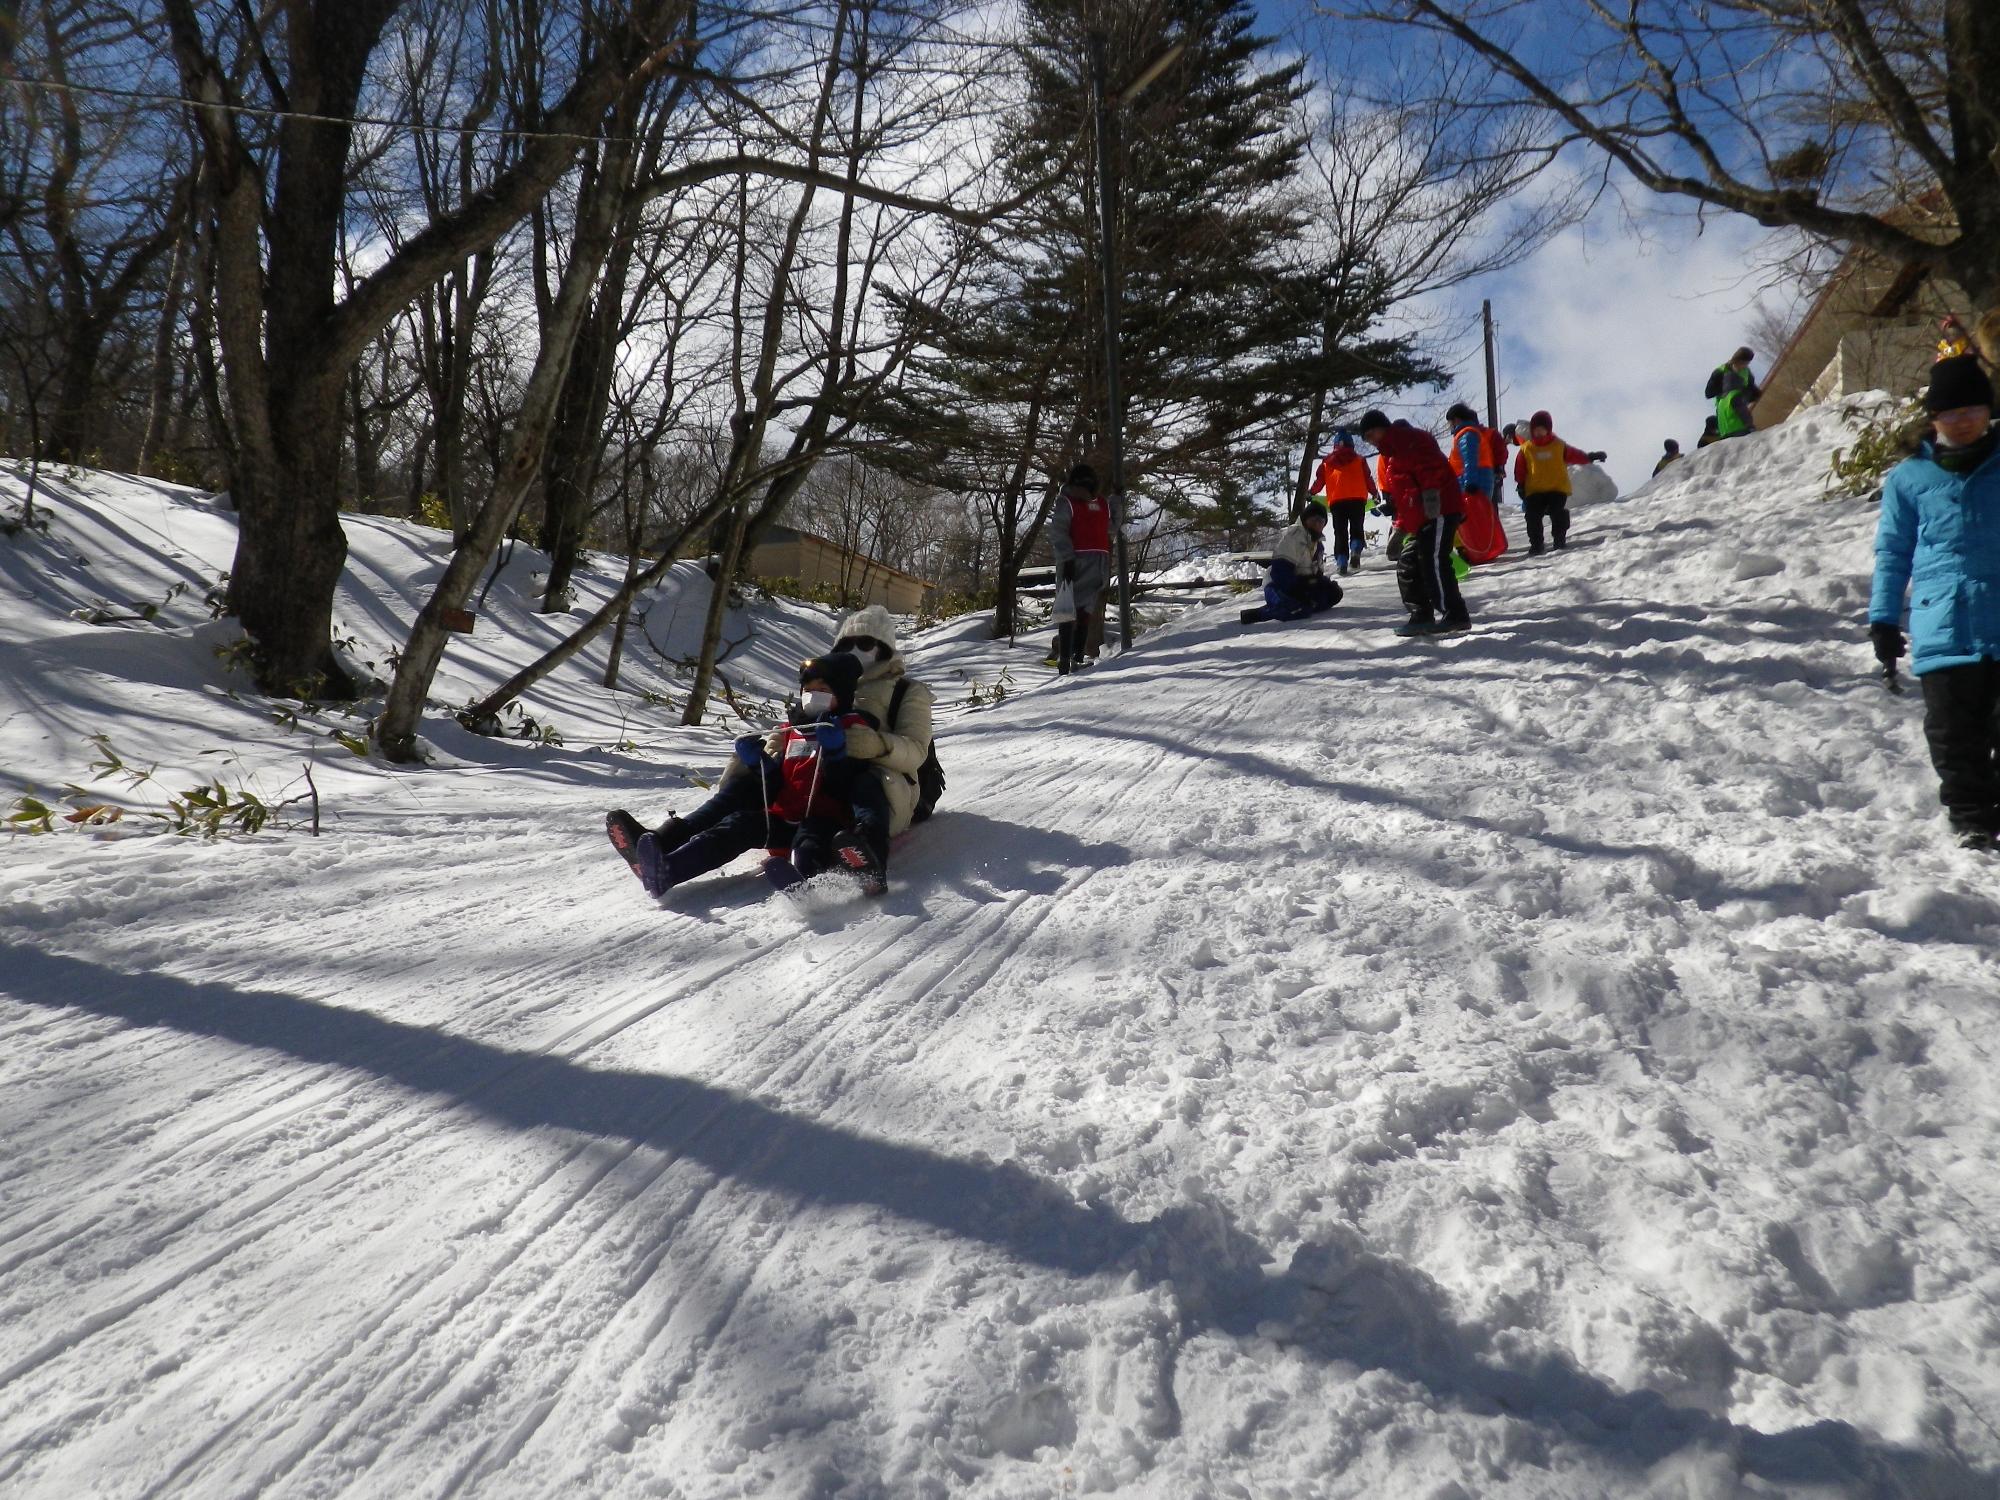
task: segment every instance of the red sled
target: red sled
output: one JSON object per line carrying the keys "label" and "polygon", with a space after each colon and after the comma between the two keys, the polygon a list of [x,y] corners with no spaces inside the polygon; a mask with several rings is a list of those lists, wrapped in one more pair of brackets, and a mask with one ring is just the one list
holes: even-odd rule
{"label": "red sled", "polygon": [[1463,497],[1467,513],[1457,533],[1455,544],[1469,562],[1476,565],[1491,562],[1506,552],[1508,542],[1498,511],[1491,499],[1479,491],[1469,489]]}

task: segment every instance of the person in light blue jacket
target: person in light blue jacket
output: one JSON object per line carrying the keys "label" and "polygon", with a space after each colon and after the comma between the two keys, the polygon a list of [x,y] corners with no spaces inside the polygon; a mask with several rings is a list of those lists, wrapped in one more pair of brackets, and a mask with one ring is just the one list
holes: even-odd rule
{"label": "person in light blue jacket", "polygon": [[[1935,434],[1889,474],[1882,495],[1870,611],[1870,634],[1877,658],[1888,668],[1908,651],[1925,700],[1925,734],[1951,828],[1961,847],[2000,854],[2000,455],[2000,435],[1993,426],[1994,390],[1976,355],[1937,360],[1925,400]],[[1910,600],[1908,642],[1901,624],[1906,593]]]}

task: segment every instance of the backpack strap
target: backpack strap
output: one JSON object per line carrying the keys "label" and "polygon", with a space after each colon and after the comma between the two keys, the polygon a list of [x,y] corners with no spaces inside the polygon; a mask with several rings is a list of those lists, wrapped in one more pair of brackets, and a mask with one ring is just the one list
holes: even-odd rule
{"label": "backpack strap", "polygon": [[907,676],[899,676],[893,689],[889,707],[888,722],[885,727],[893,733],[899,720],[901,708],[905,699],[910,682]]}

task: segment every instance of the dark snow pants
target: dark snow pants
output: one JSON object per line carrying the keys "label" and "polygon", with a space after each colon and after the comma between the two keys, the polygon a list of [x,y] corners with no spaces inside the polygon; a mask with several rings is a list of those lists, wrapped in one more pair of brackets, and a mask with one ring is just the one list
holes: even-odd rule
{"label": "dark snow pants", "polygon": [[1925,703],[1925,733],[1934,768],[1940,780],[1940,800],[1955,831],[2000,834],[2000,661],[1986,659],[1976,663],[1933,670],[1918,677]]}
{"label": "dark snow pants", "polygon": [[1265,604],[1255,617],[1275,621],[1290,621],[1321,612],[1338,604],[1344,595],[1340,586],[1324,575],[1298,581],[1293,591],[1286,591],[1267,581],[1263,591]]}
{"label": "dark snow pants", "polygon": [[1565,546],[1571,518],[1568,508],[1570,497],[1567,493],[1551,491],[1530,492],[1523,497],[1530,553],[1541,553],[1544,546],[1544,518],[1548,519],[1552,530],[1554,546],[1559,549]]}
{"label": "dark snow pants", "polygon": [[1331,503],[1330,508],[1332,539],[1331,553],[1336,562],[1346,559],[1356,559],[1362,553],[1365,541],[1364,530],[1367,502],[1363,500],[1344,500]]}
{"label": "dark snow pants", "polygon": [[1452,546],[1462,516],[1446,515],[1426,523],[1408,539],[1397,558],[1397,581],[1402,600],[1414,621],[1442,619],[1455,624],[1466,623],[1470,617],[1452,565]]}
{"label": "dark snow pants", "polygon": [[[754,848],[792,848],[797,866],[809,875],[831,867],[833,839],[848,826],[842,821],[817,816],[796,824],[767,816],[767,792],[762,778],[754,771],[728,778],[706,801],[678,821],[682,841],[676,848],[660,850],[674,884],[718,868]],[[892,813],[886,789],[872,762],[843,758],[829,763],[822,772],[826,794],[850,804],[854,832],[887,869]]]}
{"label": "dark snow pants", "polygon": [[844,757],[829,764],[823,772],[824,786],[829,795],[847,802],[852,810],[852,823],[855,834],[875,855],[883,869],[887,869],[891,839],[891,808],[883,777],[894,772],[877,770],[873,762]]}
{"label": "dark snow pants", "polygon": [[710,827],[663,854],[664,885],[673,886],[725,866],[739,856],[756,849],[790,849],[793,865],[808,878],[834,866],[833,844],[844,825],[844,820],[814,815],[796,823],[770,816],[762,806],[727,814]]}

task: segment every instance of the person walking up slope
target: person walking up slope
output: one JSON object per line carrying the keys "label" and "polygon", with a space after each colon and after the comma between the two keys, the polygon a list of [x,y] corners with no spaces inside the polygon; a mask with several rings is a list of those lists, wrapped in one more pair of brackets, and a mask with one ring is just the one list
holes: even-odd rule
{"label": "person walking up slope", "polygon": [[1568,507],[1572,489],[1569,466],[1602,461],[1608,456],[1602,451],[1587,452],[1574,448],[1555,435],[1551,413],[1545,410],[1532,414],[1525,439],[1517,432],[1520,448],[1515,460],[1514,479],[1525,509],[1530,555],[1541,555],[1544,550],[1544,521],[1548,521],[1555,550],[1564,549],[1572,520]]}
{"label": "person walking up slope", "polygon": [[1393,506],[1395,526],[1409,536],[1398,558],[1398,586],[1411,618],[1397,633],[1414,637],[1469,629],[1470,617],[1451,563],[1452,541],[1464,516],[1464,503],[1457,478],[1433,436],[1404,422],[1391,423],[1384,413],[1371,409],[1358,423],[1362,438],[1378,449],[1383,487]]}
{"label": "person walking up slope", "polygon": [[1466,512],[1455,543],[1469,564],[1488,563],[1504,553],[1508,545],[1497,507],[1506,460],[1505,440],[1500,433],[1479,423],[1476,412],[1462,401],[1448,408],[1445,416],[1453,431],[1449,460],[1460,482]]}
{"label": "person walking up slope", "polygon": [[1059,580],[1072,586],[1075,604],[1075,619],[1058,626],[1057,672],[1067,676],[1084,656],[1109,577],[1112,521],[1109,499],[1097,493],[1097,476],[1090,464],[1075,464],[1056,499],[1049,520],[1049,537]]}
{"label": "person walking up slope", "polygon": [[1763,394],[1748,369],[1756,356],[1749,347],[1739,347],[1728,361],[1713,371],[1705,388],[1705,395],[1716,403],[1715,414],[1719,439],[1728,439],[1754,432],[1752,409]]}
{"label": "person walking up slope", "polygon": [[[2000,435],[1993,427],[1995,392],[1976,355],[1936,361],[1925,400],[1936,434],[1892,471],[1883,486],[1869,616],[1872,647],[1886,669],[1908,651],[1924,697],[1926,740],[1952,833],[1961,846],[1990,854],[2000,852],[2000,455]],[[1900,625],[1906,593],[1911,601],[1908,642]]]}
{"label": "person walking up slope", "polygon": [[1345,576],[1362,565],[1365,517],[1369,500],[1382,498],[1366,462],[1356,452],[1352,433],[1344,429],[1335,432],[1333,445],[1317,469],[1316,486],[1326,499],[1333,533],[1333,556],[1338,574]]}

